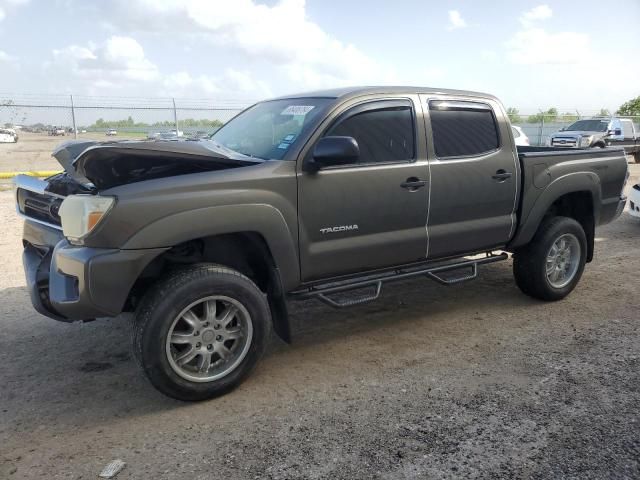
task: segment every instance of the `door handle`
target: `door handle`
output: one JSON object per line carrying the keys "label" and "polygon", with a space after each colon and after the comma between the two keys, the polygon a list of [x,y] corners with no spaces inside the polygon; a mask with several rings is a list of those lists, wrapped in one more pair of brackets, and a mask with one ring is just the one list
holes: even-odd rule
{"label": "door handle", "polygon": [[426,180],[422,180],[416,177],[411,177],[406,180],[406,181],[401,183],[400,185],[401,187],[409,190],[410,191],[415,191],[427,185],[427,181]]}
{"label": "door handle", "polygon": [[512,173],[510,172],[506,172],[506,171],[502,169],[500,169],[496,171],[496,172],[492,177],[493,179],[499,181],[497,182],[502,182],[512,177]]}

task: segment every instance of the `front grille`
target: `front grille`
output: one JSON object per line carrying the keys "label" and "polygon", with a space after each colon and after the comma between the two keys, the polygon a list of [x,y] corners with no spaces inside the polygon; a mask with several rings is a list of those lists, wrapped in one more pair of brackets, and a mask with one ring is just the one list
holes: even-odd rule
{"label": "front grille", "polygon": [[30,191],[22,188],[17,188],[17,204],[19,212],[27,217],[59,227],[62,224],[59,216],[59,208],[63,199]]}
{"label": "front grille", "polygon": [[551,143],[552,146],[565,147],[576,147],[577,145],[577,139],[574,137],[553,137]]}

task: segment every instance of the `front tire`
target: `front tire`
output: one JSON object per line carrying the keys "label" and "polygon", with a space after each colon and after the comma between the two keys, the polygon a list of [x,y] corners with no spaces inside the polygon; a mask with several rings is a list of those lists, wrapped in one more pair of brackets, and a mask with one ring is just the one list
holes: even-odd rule
{"label": "front tire", "polygon": [[168,396],[185,401],[196,401],[212,398],[226,393],[242,382],[251,371],[265,350],[271,335],[271,316],[265,296],[251,280],[235,270],[216,265],[204,264],[180,269],[170,274],[147,293],[141,302],[133,331],[134,353],[146,376],[157,389]]}
{"label": "front tire", "polygon": [[566,297],[575,287],[579,281],[583,272],[586,261],[587,249],[587,242],[584,230],[578,222],[571,218],[558,216],[545,219],[529,244],[515,252],[513,266],[516,283],[523,293],[535,298],[548,301],[555,301]]}

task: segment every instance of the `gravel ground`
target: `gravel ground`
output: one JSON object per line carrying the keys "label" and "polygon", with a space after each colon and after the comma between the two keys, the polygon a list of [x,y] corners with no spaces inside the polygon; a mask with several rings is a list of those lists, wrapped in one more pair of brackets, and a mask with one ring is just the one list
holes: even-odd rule
{"label": "gravel ground", "polygon": [[51,153],[56,146],[61,143],[68,140],[73,139],[73,136],[65,137],[51,137],[44,134],[37,134],[25,132],[20,132],[19,141],[16,143],[4,143],[0,144],[0,172],[26,171],[45,170],[60,170],[61,168],[57,161],[51,157]]}
{"label": "gravel ground", "polygon": [[[61,170],[59,163],[51,157],[51,153],[58,144],[74,139],[73,134],[68,134],[64,136],[49,137],[46,133],[32,133],[20,131],[19,134],[19,141],[16,143],[0,143],[0,172],[26,171],[47,170]],[[124,139],[121,137],[107,137],[102,133],[87,133],[78,135],[78,139],[106,141],[113,139]]]}
{"label": "gravel ground", "polygon": [[[3,325],[0,347],[0,478],[92,479],[106,463],[118,457],[128,463],[117,479],[308,478],[640,478],[640,221],[624,213],[619,220],[597,231],[596,255],[575,292],[561,303],[542,303],[523,296],[513,284],[510,261],[483,267],[480,280],[448,288],[423,279],[388,286],[379,302],[339,312],[313,302],[291,304],[295,338],[293,346],[275,342],[248,382],[224,398],[191,405],[164,398],[145,381],[130,355],[128,317],[71,326],[46,319],[31,310],[20,264],[20,222],[15,216],[10,192],[0,192],[0,247],[3,253],[0,280],[0,313]],[[640,166],[633,165],[632,180],[638,181]]]}

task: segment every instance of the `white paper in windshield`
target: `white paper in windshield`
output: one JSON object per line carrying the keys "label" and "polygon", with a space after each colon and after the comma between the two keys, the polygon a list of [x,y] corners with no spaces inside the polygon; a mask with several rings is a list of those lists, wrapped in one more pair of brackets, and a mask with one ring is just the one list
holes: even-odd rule
{"label": "white paper in windshield", "polygon": [[296,105],[290,105],[285,108],[280,114],[283,115],[304,116],[314,108],[314,106]]}

